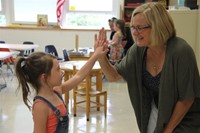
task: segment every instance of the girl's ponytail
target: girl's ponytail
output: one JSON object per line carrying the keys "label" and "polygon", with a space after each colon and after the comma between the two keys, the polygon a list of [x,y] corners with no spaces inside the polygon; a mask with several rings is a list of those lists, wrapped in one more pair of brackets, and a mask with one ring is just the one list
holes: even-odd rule
{"label": "girl's ponytail", "polygon": [[26,58],[22,57],[18,57],[15,65],[15,69],[17,78],[19,82],[18,89],[21,87],[22,89],[23,100],[25,104],[29,109],[30,110],[31,110],[31,106],[27,103],[29,102],[30,103],[29,99],[28,101],[28,96],[31,92],[30,93],[30,88],[28,84],[29,78],[29,77],[26,73],[25,69],[24,71],[26,63]]}

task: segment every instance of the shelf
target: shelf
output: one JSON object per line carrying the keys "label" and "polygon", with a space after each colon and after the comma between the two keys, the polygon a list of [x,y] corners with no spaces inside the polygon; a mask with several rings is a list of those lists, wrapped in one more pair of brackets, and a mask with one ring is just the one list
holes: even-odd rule
{"label": "shelf", "polygon": [[144,3],[128,3],[124,6],[128,6],[132,7],[130,6],[135,7],[139,6]]}
{"label": "shelf", "polygon": [[130,9],[134,9],[138,7],[136,6],[124,6],[124,8]]}
{"label": "shelf", "polygon": [[126,23],[126,27],[129,27],[129,23],[131,19],[132,13],[134,10],[136,8],[141,5],[146,1],[144,0],[124,0],[124,3],[123,12],[124,10],[123,15],[123,19],[124,19]]}
{"label": "shelf", "polygon": [[[126,26],[129,25],[131,19],[132,13],[134,10],[134,9],[143,4],[148,0],[124,0],[123,15],[123,19],[125,20],[126,24]],[[169,0],[152,0],[155,2],[160,2],[163,6],[167,8],[168,6]]]}

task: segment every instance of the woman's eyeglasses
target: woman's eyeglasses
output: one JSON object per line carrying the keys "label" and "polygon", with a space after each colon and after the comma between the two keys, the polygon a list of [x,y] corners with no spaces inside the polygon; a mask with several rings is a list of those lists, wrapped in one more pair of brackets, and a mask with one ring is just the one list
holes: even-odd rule
{"label": "woman's eyeglasses", "polygon": [[136,31],[140,33],[145,29],[151,28],[151,26],[149,25],[145,25],[143,26],[130,26],[131,31],[134,31],[132,32]]}

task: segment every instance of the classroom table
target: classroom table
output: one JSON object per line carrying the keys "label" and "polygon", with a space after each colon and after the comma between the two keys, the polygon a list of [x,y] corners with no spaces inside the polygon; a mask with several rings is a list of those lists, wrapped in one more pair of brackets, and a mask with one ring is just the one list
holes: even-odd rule
{"label": "classroom table", "polygon": [[[66,82],[69,78],[73,77],[73,66],[76,66],[76,69],[79,70],[81,69],[86,62],[86,61],[81,60],[79,61],[75,60],[77,61],[70,61],[62,62],[60,63],[60,67],[63,71],[64,69],[65,74],[64,79]],[[95,73],[96,79],[96,83],[97,85],[96,84],[97,88],[95,89],[101,91],[102,89],[102,73],[100,65],[97,61],[88,75],[94,75]],[[68,106],[69,100],[69,92],[66,92],[65,95],[65,101]],[[86,79],[88,79],[87,77]],[[87,81],[86,82],[87,84]]]}
{"label": "classroom table", "polygon": [[85,47],[86,48],[80,48],[79,47],[78,52],[74,49],[68,51],[70,60],[73,61],[88,60],[94,52],[94,49],[93,48],[89,48]]}
{"label": "classroom table", "polygon": [[29,50],[34,49],[39,47],[39,45],[35,44],[31,45],[27,44],[12,44],[6,43],[4,44],[0,44],[0,48],[7,48],[11,50],[19,51],[21,53],[18,55],[23,55],[23,54],[25,50]]}
{"label": "classroom table", "polygon": [[[15,55],[19,54],[19,51],[15,51],[7,52],[0,51],[0,60],[3,60],[12,56]],[[1,90],[1,89],[5,88],[7,85],[6,86],[6,81],[4,77],[2,68],[0,66],[0,72],[4,81],[4,83],[0,83],[0,92]]]}

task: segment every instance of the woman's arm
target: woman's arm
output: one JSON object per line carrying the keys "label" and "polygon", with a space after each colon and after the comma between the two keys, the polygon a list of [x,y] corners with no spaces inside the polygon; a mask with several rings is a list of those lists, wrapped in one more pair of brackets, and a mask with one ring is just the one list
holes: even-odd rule
{"label": "woman's arm", "polygon": [[122,78],[112,64],[110,64],[110,63],[106,57],[104,58],[99,58],[98,60],[100,64],[101,68],[103,72],[106,77],[107,80],[112,81],[116,81]]}
{"label": "woman's arm", "polygon": [[[114,67],[115,66],[111,65],[106,56],[106,52],[105,54],[101,54],[99,58],[98,59],[99,62],[104,74],[109,81],[116,81],[122,78]],[[104,28],[102,28],[99,33],[98,38],[96,34],[95,36],[95,44],[94,48],[96,49],[101,46],[103,45],[107,50],[108,45],[107,47],[106,36],[106,32]]]}
{"label": "woman's arm", "polygon": [[190,98],[192,99],[188,99],[183,101],[178,101],[175,106],[174,110],[170,119],[163,132],[164,133],[172,133],[176,127],[181,121],[184,117],[186,113],[187,113],[194,101],[194,98]]}

